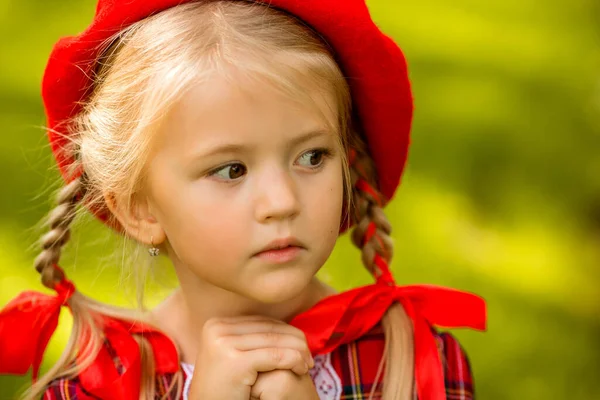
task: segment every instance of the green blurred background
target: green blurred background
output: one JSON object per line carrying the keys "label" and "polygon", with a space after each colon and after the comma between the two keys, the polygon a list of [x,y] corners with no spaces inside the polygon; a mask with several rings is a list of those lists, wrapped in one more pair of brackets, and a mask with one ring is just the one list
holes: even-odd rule
{"label": "green blurred background", "polygon": [[[489,308],[489,332],[455,331],[471,357],[479,399],[491,400],[520,399],[600,399],[598,380],[600,369],[600,220],[600,6],[597,0],[420,0],[370,0],[375,21],[403,47],[408,58],[416,102],[412,153],[402,187],[386,210],[395,228],[396,253],[392,268],[401,283],[436,283],[476,292],[485,297]],[[60,36],[75,34],[85,27],[93,15],[95,0],[0,0],[0,127],[4,139],[0,144],[0,165],[4,182],[0,191],[0,306],[24,289],[43,289],[32,266],[39,232],[33,228],[51,206],[50,195],[59,184],[42,127],[44,123],[39,84],[50,48]],[[132,286],[120,278],[123,246],[116,236],[90,217],[78,224],[61,263],[82,291],[105,302],[134,305]],[[359,263],[359,254],[344,236],[320,276],[340,290],[371,282]],[[69,331],[69,313],[63,313],[59,328],[46,354],[45,369],[58,357]],[[26,378],[0,377],[0,399],[11,399],[27,382]],[[151,305],[167,292],[157,285],[149,298]],[[169,271],[164,262],[158,268]]]}

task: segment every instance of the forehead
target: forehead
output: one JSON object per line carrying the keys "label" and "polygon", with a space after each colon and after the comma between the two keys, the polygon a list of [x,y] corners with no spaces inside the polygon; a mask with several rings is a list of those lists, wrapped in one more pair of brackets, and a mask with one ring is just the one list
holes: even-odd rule
{"label": "forehead", "polygon": [[163,125],[163,130],[168,138],[164,144],[168,146],[176,146],[183,151],[190,150],[204,141],[210,142],[219,141],[234,141],[239,143],[258,144],[265,141],[274,142],[293,138],[294,135],[313,129],[333,130],[331,124],[337,125],[337,106],[332,90],[310,89],[298,94],[298,99],[283,93],[269,84],[253,81],[242,82],[216,75],[203,82],[190,87],[169,112]]}

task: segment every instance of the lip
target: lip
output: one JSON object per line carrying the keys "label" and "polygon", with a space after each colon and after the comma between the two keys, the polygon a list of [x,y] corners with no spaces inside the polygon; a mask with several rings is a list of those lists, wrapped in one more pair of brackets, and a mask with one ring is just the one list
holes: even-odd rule
{"label": "lip", "polygon": [[253,256],[265,261],[275,263],[283,263],[291,261],[297,258],[305,249],[304,245],[295,237],[289,237],[281,239],[277,239],[271,242]]}

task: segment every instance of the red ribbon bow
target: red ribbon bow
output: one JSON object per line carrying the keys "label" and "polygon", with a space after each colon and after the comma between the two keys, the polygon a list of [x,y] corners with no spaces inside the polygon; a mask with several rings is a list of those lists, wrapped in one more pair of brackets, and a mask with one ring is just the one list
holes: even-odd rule
{"label": "red ribbon bow", "polygon": [[44,351],[57,326],[61,307],[66,304],[68,300],[75,291],[74,285],[66,279],[55,286],[57,296],[51,296],[36,292],[30,291],[23,292],[9,303],[0,313],[0,373],[25,374],[33,366],[32,376],[34,380],[37,378]]}
{"label": "red ribbon bow", "polygon": [[[132,335],[143,335],[151,346],[155,360],[155,370],[157,375],[172,374],[180,370],[178,351],[173,342],[165,335],[150,326],[135,322],[129,322],[105,317],[103,322],[105,338],[109,341],[114,354],[110,353],[105,346],[101,347],[100,351],[94,362],[80,374],[80,382],[87,392],[100,399],[139,399],[141,372],[141,357],[138,344]],[[115,365],[114,355],[118,355],[120,366],[119,370]]]}
{"label": "red ribbon bow", "polygon": [[[179,369],[179,357],[175,345],[167,336],[147,325],[104,317],[98,322],[102,323],[104,336],[110,343],[116,354],[110,354],[106,346],[102,346],[94,362],[79,375],[80,381],[87,393],[78,393],[78,399],[91,399],[90,394],[96,398],[122,400],[139,399],[141,372],[141,355],[133,334],[143,335],[151,345],[155,359],[156,374],[176,373]],[[22,293],[6,305],[0,312],[0,373],[25,375],[31,367],[33,379],[37,379],[44,352],[50,338],[56,329],[61,308],[69,299],[76,290],[71,281],[64,279],[55,286],[56,297],[37,292],[27,291]],[[117,354],[121,367],[118,370],[113,357]],[[85,341],[85,337],[79,339]]]}
{"label": "red ribbon bow", "polygon": [[[388,269],[384,269],[378,283],[362,287],[325,298],[311,309],[295,317],[291,323],[305,332],[309,346],[313,354],[327,353],[362,336],[378,323],[393,302],[400,302],[413,322],[415,350],[415,378],[419,398],[429,400],[445,400],[445,391],[443,371],[431,326],[466,327],[482,330],[486,328],[486,313],[484,300],[476,295],[436,286],[395,286]],[[80,374],[80,382],[87,392],[99,398],[126,400],[139,397],[141,370],[140,350],[132,334],[144,335],[152,346],[157,374],[176,373],[179,369],[179,358],[175,345],[167,336],[147,325],[105,317],[102,320],[105,338],[117,354],[112,354],[103,345],[94,362]],[[7,305],[0,313],[0,373],[25,374],[31,367],[36,380],[45,348],[57,325],[60,309],[75,291],[73,284],[65,279],[56,286],[57,296],[51,296],[29,291],[21,294]],[[119,370],[115,365],[115,355],[121,361]],[[81,393],[81,399],[87,399],[87,395]]]}
{"label": "red ribbon bow", "polygon": [[396,301],[401,303],[413,323],[415,351],[415,375],[418,398],[426,400],[445,400],[444,373],[431,326],[435,325],[454,328],[465,327],[481,330],[486,329],[486,312],[484,300],[476,295],[447,288],[429,285],[397,286],[380,279],[379,283],[354,289],[324,299],[311,309],[295,317],[290,323],[305,332],[309,347],[313,354],[327,353],[342,345],[361,337],[377,324],[391,305]]}

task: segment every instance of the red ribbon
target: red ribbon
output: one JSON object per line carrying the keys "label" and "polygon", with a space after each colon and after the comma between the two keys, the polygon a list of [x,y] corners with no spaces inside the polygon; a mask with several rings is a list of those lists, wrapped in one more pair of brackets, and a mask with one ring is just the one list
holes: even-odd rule
{"label": "red ribbon", "polygon": [[[144,336],[151,346],[155,360],[155,370],[158,375],[176,373],[180,368],[178,352],[173,342],[165,335],[150,326],[135,322],[131,322],[110,318],[104,318],[104,331],[105,337],[109,342],[114,354],[109,352],[106,346],[101,347],[100,351],[94,363],[80,374],[80,382],[87,392],[95,396],[94,398],[111,399],[135,399],[139,398],[141,374],[141,357],[138,345],[133,336],[134,334]],[[113,356],[118,355],[121,371],[117,369]]]}
{"label": "red ribbon", "polygon": [[24,374],[33,367],[32,375],[34,380],[37,379],[39,369],[45,349],[57,325],[61,307],[65,305],[75,290],[73,283],[65,279],[55,286],[57,296],[51,296],[36,292],[28,291],[22,293],[10,302],[0,313],[0,373]]}
{"label": "red ribbon", "polygon": [[476,295],[447,288],[428,285],[402,286],[391,285],[387,280],[382,280],[378,283],[358,288],[325,298],[311,309],[295,317],[290,323],[305,332],[309,347],[313,354],[321,354],[330,352],[339,346],[353,341],[362,336],[376,325],[394,302],[400,302],[413,322],[415,350],[415,375],[418,398],[430,400],[446,400],[443,368],[431,326],[435,325],[451,328],[466,327],[481,330],[486,330],[486,309],[484,300]]}
{"label": "red ribbon", "polygon": [[[154,352],[156,373],[161,374],[176,373],[179,369],[179,357],[174,343],[166,336],[152,327],[139,323],[135,323],[107,317],[102,317],[99,321],[103,326],[104,336],[116,353],[111,355],[106,346],[102,346],[94,362],[78,376],[87,393],[80,392],[80,399],[88,399],[90,394],[103,399],[127,400],[139,398],[141,371],[141,355],[133,334],[142,335],[148,340]],[[6,305],[0,312],[0,373],[25,375],[31,367],[33,371],[33,380],[37,379],[43,355],[51,336],[56,329],[61,308],[75,292],[74,284],[66,279],[55,286],[56,297],[37,292],[29,291],[22,293]],[[117,355],[122,367],[122,371],[117,370],[113,356]],[[86,341],[85,335],[79,340]]]}
{"label": "red ribbon", "polygon": [[[442,365],[431,328],[434,325],[446,327],[467,327],[485,331],[486,323],[485,300],[475,295],[447,288],[426,285],[412,286],[396,286],[386,266],[382,264],[383,273],[376,284],[365,286],[325,298],[311,309],[295,317],[290,323],[305,332],[309,346],[313,354],[327,353],[342,345],[356,340],[376,325],[394,302],[400,302],[413,322],[415,350],[415,377],[419,399],[442,400],[446,399]],[[149,342],[153,350],[157,374],[176,373],[179,369],[179,358],[176,347],[168,337],[150,326],[106,317],[101,317],[105,339],[109,341],[114,354],[110,354],[106,346],[102,346],[93,364],[80,374],[80,382],[87,392],[99,398],[126,400],[139,397],[141,370],[141,360],[139,348],[132,334],[143,335]],[[56,286],[57,296],[50,296],[35,292],[24,292],[8,304],[0,313],[0,373],[24,374],[32,367],[34,381],[37,377],[44,350],[56,327],[61,306],[66,304],[75,289],[71,281],[65,280]],[[115,365],[115,355],[120,360],[120,370]],[[89,398],[81,392],[82,399]]]}

